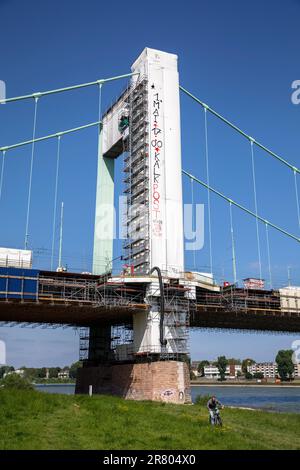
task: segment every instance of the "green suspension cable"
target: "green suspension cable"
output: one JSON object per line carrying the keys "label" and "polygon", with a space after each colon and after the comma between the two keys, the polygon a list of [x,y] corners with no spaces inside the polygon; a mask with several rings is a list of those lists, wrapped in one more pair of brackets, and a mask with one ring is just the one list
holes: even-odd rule
{"label": "green suspension cable", "polygon": [[1,203],[2,196],[3,184],[4,176],[4,172],[5,162],[6,150],[2,151],[2,163],[1,167],[0,184],[0,201]]}
{"label": "green suspension cable", "polygon": [[268,262],[269,280],[269,286],[271,290],[273,288],[272,281],[271,261],[270,252],[269,234],[268,228],[268,224],[266,221],[265,226],[266,234],[267,250]]}
{"label": "green suspension cable", "polygon": [[59,136],[61,136],[72,133],[89,128],[101,125],[103,123],[100,121],[96,121],[98,122],[95,122],[84,125],[74,128],[52,134],[45,136],[26,141],[11,145],[10,146],[0,147],[0,151],[8,151],[12,149],[18,148],[23,146],[30,145],[34,143],[56,138]]}
{"label": "green suspension cable", "polygon": [[263,223],[267,223],[269,227],[271,227],[286,236],[300,243],[300,238],[288,232],[284,229],[278,226],[258,215],[253,212],[225,195],[219,191],[209,186],[204,182],[197,178],[193,175],[182,169],[182,173],[195,181],[200,184],[204,187],[228,202],[237,207],[249,215],[256,218]]}
{"label": "green suspension cable", "polygon": [[[191,187],[192,205],[192,225],[193,227],[194,213],[194,194],[193,179],[190,179]],[[195,249],[193,249],[193,260],[194,270],[196,267],[196,260]]]}
{"label": "green suspension cable", "polygon": [[210,107],[195,96],[183,87],[181,85],[179,88],[188,96],[208,111],[227,125],[233,129],[248,140],[252,141],[258,147],[263,150],[268,154],[282,163],[300,175],[300,170],[282,157],[277,154],[262,144],[258,141],[254,139],[249,135],[227,119]]}
{"label": "green suspension cable", "polygon": [[[253,142],[254,141],[250,140],[251,152],[252,171],[253,183],[253,191],[254,195],[255,213],[257,217],[258,211],[257,196],[256,183],[255,164],[254,157],[254,153]],[[260,240],[259,229],[258,220],[256,216],[256,226],[257,246],[258,253],[259,271],[259,278],[262,279],[262,274],[261,255]]]}
{"label": "green suspension cable", "polygon": [[58,136],[57,141],[57,145],[56,166],[56,170],[55,185],[54,200],[53,217],[52,234],[52,238],[51,259],[51,272],[53,269],[54,256],[55,238],[56,218],[57,210],[57,206],[58,184],[59,174],[60,156],[61,136]]}
{"label": "green suspension cable", "polygon": [[231,235],[232,255],[232,260],[233,272],[234,284],[238,283],[237,282],[237,278],[236,261],[235,243],[234,232],[233,223],[232,206],[232,202],[229,203],[230,219],[230,227]]}
{"label": "green suspension cable", "polygon": [[99,90],[98,107],[98,121],[101,122],[102,106],[102,89],[103,83],[99,83]]}
{"label": "green suspension cable", "polygon": [[294,173],[294,177],[295,193],[296,201],[297,213],[299,229],[300,229],[300,214],[299,201],[298,192],[297,179],[297,175],[295,170]]}
{"label": "green suspension cable", "polygon": [[102,83],[106,83],[126,78],[129,78],[136,75],[139,75],[139,72],[131,73],[104,79],[99,79],[94,81],[81,84],[62,88],[56,89],[51,90],[43,92],[36,92],[31,94],[0,100],[0,104],[8,103],[18,101],[35,98],[34,99],[43,97],[44,96],[56,94],[60,93],[74,90],[91,86],[96,86]]}
{"label": "green suspension cable", "polygon": [[31,205],[31,196],[32,186],[33,166],[34,162],[35,140],[36,130],[37,114],[37,110],[39,97],[35,97],[34,117],[33,124],[33,130],[32,145],[31,154],[30,171],[29,180],[28,197],[27,206],[26,223],[25,236],[24,245],[25,251],[28,247],[28,243],[29,233],[28,234],[29,226],[30,211]]}
{"label": "green suspension cable", "polygon": [[[205,109],[204,107],[204,116],[205,138],[205,151],[206,169],[206,173],[207,185],[210,186],[209,165],[209,156],[208,135],[207,110],[206,107]],[[212,241],[211,220],[211,209],[210,192],[211,191],[207,190],[208,212],[208,218],[209,240],[209,248],[210,264],[210,268],[211,272],[213,271],[212,252]]]}

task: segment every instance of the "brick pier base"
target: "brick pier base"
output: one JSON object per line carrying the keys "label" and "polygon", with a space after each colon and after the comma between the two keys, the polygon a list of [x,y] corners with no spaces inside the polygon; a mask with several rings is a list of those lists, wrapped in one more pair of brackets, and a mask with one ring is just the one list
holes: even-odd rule
{"label": "brick pier base", "polygon": [[89,385],[93,385],[93,394],[108,394],[120,396],[127,399],[161,401],[180,404],[191,403],[189,370],[186,362],[172,361],[156,361],[158,362],[123,364],[119,364],[107,366],[85,367],[78,370],[78,374],[75,393],[80,394],[87,394],[89,391]]}

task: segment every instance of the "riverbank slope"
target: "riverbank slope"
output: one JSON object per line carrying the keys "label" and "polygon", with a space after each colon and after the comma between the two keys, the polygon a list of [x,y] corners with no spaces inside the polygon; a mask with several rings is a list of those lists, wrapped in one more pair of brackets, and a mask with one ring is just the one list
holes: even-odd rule
{"label": "riverbank slope", "polygon": [[101,396],[88,397],[84,396],[51,395],[33,391],[0,390],[0,449],[135,449],[281,449],[300,449],[300,415],[233,409],[222,410],[224,424],[223,428],[211,428],[208,424],[207,411],[203,405],[171,405],[158,403],[126,401],[117,397]]}

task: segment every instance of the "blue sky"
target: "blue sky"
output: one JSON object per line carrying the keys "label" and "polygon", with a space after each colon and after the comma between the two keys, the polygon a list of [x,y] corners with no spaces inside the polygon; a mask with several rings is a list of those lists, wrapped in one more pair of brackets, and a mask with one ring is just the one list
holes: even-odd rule
{"label": "blue sky", "polygon": [[[0,79],[6,82],[8,97],[70,85],[130,72],[130,65],[146,46],[178,54],[181,84],[253,136],[294,164],[300,166],[299,141],[300,107],[291,103],[291,83],[299,77],[299,28],[300,0],[277,0],[242,2],[235,0],[209,0],[178,2],[166,1],[147,6],[137,1],[124,2],[74,1],[0,0]],[[71,269],[89,270],[91,263],[96,176],[97,130],[92,129],[63,138],[58,200],[65,202],[65,230],[63,259]],[[210,116],[209,121],[210,175],[211,185],[253,210],[254,204],[251,174],[251,159],[249,143]],[[33,199],[30,223],[30,247],[34,250],[36,267],[48,267],[50,258],[56,146],[54,141],[36,145],[32,193]],[[78,338],[73,330],[10,329],[1,328],[0,337],[7,342],[8,361],[18,365],[66,364],[78,358]],[[299,233],[292,173],[258,149],[255,156],[259,213],[295,234]],[[30,147],[10,153],[7,160],[2,199],[0,206],[0,246],[23,247],[30,158]],[[278,348],[289,348],[294,336],[203,332],[192,332],[191,349],[193,358],[202,357],[213,358],[221,353],[230,356],[253,356],[259,360],[273,359]],[[97,88],[91,88],[62,95],[43,98],[39,104],[36,135],[40,136],[97,120]],[[182,96],[182,151],[183,168],[205,180],[203,110],[186,97]],[[214,272],[218,278],[232,279],[228,205],[212,196],[212,235]],[[0,106],[0,146],[32,138],[33,100]],[[234,221],[239,281],[244,277],[258,275],[255,221],[234,209]],[[297,244],[271,231],[270,240],[273,279],[275,284],[285,284],[287,280],[287,266],[291,266],[291,277],[294,284],[300,283],[299,249]],[[203,250],[196,253],[196,265],[190,253],[186,257],[186,267],[206,270],[209,262],[209,255],[206,230],[206,242]],[[107,106],[124,86],[125,81],[105,86],[103,93],[103,107]],[[268,279],[266,244],[264,227],[260,227],[263,276]],[[195,187],[195,202],[206,204],[206,191]],[[184,179],[184,201],[191,202],[190,183]],[[120,183],[122,162],[118,162],[118,179]]]}

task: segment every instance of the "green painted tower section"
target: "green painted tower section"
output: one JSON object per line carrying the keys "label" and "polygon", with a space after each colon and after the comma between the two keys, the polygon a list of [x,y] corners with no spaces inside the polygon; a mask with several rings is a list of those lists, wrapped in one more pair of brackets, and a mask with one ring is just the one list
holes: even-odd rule
{"label": "green painted tower section", "polygon": [[98,159],[97,180],[96,199],[95,222],[93,257],[93,274],[103,274],[111,271],[111,264],[113,257],[114,220],[114,160],[115,159],[103,156],[102,146],[103,126],[100,124],[98,144]]}

